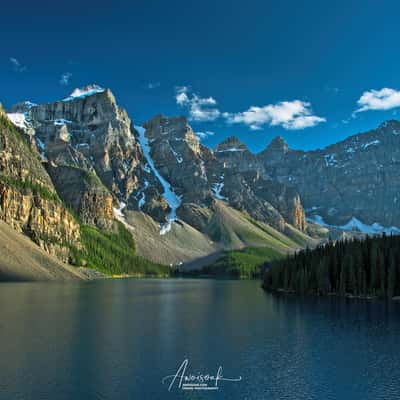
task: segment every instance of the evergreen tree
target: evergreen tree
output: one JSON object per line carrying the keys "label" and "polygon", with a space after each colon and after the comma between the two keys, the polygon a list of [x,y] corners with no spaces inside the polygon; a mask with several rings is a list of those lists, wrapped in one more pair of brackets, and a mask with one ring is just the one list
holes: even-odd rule
{"label": "evergreen tree", "polygon": [[357,295],[375,295],[392,297],[400,292],[400,266],[398,262],[400,258],[400,236],[387,236],[383,235],[379,237],[368,237],[363,240],[353,239],[327,243],[319,246],[312,250],[306,249],[298,252],[294,255],[282,260],[274,262],[265,274],[264,287],[271,290],[281,289],[304,294],[311,293],[323,295],[333,292],[343,296],[348,294]]}

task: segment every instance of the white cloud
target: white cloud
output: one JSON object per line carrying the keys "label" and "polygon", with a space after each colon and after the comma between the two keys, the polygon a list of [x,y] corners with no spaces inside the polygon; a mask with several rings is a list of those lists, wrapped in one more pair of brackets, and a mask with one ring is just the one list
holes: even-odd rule
{"label": "white cloud", "polygon": [[59,82],[60,84],[65,86],[69,85],[71,77],[72,77],[72,73],[68,72],[62,74],[60,79]]}
{"label": "white cloud", "polygon": [[9,60],[11,63],[13,67],[14,71],[19,72],[23,72],[27,70],[27,68],[26,66],[21,64],[19,60],[13,57],[9,58]]}
{"label": "white cloud", "polygon": [[395,108],[400,107],[400,92],[394,89],[388,88],[383,88],[379,90],[373,90],[365,91],[357,102],[359,108],[354,113],[362,112],[370,110],[387,110]]}
{"label": "white cloud", "polygon": [[147,84],[147,88],[151,90],[154,89],[158,88],[162,85],[161,84],[160,82],[150,82]]}
{"label": "white cloud", "polygon": [[176,93],[175,100],[176,98],[176,103],[181,106],[189,104],[189,98],[187,94],[188,90],[189,91],[188,87],[184,86],[180,87],[177,87],[176,89]]}
{"label": "white cloud", "polygon": [[176,102],[179,106],[187,108],[191,119],[197,121],[212,121],[218,118],[222,114],[217,107],[217,103],[215,99],[211,97],[203,98],[194,93],[191,93],[190,89],[186,86],[176,88],[176,94],[175,96]]}
{"label": "white cloud", "polygon": [[292,101],[285,101],[264,106],[253,106],[244,112],[236,113],[225,113],[222,115],[226,118],[227,122],[232,124],[241,123],[248,125],[253,130],[260,130],[264,125],[277,126],[281,126],[285,129],[290,130],[299,130],[314,126],[322,122],[326,122],[326,119],[312,114],[311,104],[309,102],[305,102],[298,100]]}
{"label": "white cloud", "polygon": [[198,138],[199,140],[203,140],[210,136],[213,136],[215,133],[212,131],[202,131],[198,132],[195,132],[195,134]]}

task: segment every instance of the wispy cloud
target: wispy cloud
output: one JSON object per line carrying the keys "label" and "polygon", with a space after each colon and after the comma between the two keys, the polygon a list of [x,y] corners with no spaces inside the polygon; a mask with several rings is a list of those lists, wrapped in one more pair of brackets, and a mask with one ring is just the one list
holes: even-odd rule
{"label": "wispy cloud", "polygon": [[160,82],[150,82],[147,84],[147,88],[151,90],[154,89],[158,88],[162,85],[161,84]]}
{"label": "wispy cloud", "polygon": [[212,131],[198,131],[200,132],[195,132],[195,135],[200,139],[198,140],[203,140],[210,136],[213,136],[215,133]]}
{"label": "wispy cloud", "polygon": [[63,73],[60,78],[59,83],[64,86],[68,86],[72,77],[72,73],[68,72],[64,73]]}
{"label": "wispy cloud", "polygon": [[212,97],[204,98],[194,93],[186,86],[176,87],[176,94],[175,96],[176,102],[179,106],[187,108],[189,112],[190,118],[195,121],[213,121],[217,119],[221,114],[221,113],[217,107],[217,101]]}
{"label": "wispy cloud", "polygon": [[325,86],[325,91],[331,93],[337,94],[341,91],[340,88],[337,87]]}
{"label": "wispy cloud", "polygon": [[28,69],[27,68],[25,65],[21,64],[21,62],[17,59],[13,57],[10,57],[9,60],[11,63],[15,72],[24,72]]}
{"label": "wispy cloud", "polygon": [[362,112],[370,110],[387,110],[395,108],[400,107],[400,91],[390,88],[383,88],[379,90],[374,90],[374,89],[364,92],[357,102],[359,108],[354,112],[357,113]]}
{"label": "wispy cloud", "polygon": [[235,124],[242,123],[249,126],[253,130],[260,130],[264,125],[277,126],[281,126],[285,129],[290,130],[299,130],[311,127],[327,120],[325,118],[314,115],[313,114],[310,103],[297,100],[292,101],[283,101],[276,104],[271,104],[264,106],[253,106],[244,112],[234,113],[224,113],[223,115],[228,123]]}

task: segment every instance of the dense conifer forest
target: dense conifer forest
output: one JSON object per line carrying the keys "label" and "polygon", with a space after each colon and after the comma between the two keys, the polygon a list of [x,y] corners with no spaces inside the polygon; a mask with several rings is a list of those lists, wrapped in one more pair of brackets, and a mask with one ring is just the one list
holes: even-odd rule
{"label": "dense conifer forest", "polygon": [[266,290],[287,292],[301,294],[315,294],[320,295],[335,294],[343,296],[365,296],[391,297],[400,295],[400,236],[388,236],[384,235],[379,237],[368,237],[362,240],[358,239],[351,239],[335,242],[331,241],[312,250],[308,249],[300,251],[294,255],[274,262],[266,270],[264,275],[263,286]]}

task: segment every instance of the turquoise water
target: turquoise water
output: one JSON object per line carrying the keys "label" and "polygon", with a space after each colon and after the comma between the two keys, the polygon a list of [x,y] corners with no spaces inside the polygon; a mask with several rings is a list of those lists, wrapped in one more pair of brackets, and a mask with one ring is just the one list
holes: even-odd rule
{"label": "turquoise water", "polygon": [[[191,280],[139,280],[127,279],[78,284],[5,283],[0,285],[0,399],[147,399],[354,399],[399,399],[400,373],[400,304],[351,300],[323,299],[276,298],[263,292],[255,281]],[[183,390],[176,381],[168,392],[172,378],[162,381],[165,376],[174,375],[185,358],[188,362],[186,374],[216,374],[220,365],[224,377],[242,380],[238,381],[218,381],[218,390]]]}

